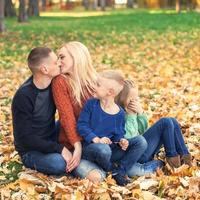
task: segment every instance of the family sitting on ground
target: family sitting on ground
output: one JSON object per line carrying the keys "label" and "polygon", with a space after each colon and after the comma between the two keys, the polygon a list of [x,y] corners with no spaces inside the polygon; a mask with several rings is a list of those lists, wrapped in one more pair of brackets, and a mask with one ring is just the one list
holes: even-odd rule
{"label": "family sitting on ground", "polygon": [[[27,60],[28,66],[32,73],[31,77],[23,83],[14,96],[12,104],[13,127],[14,133],[14,141],[15,147],[18,152],[25,167],[33,169],[48,175],[58,175],[71,174],[76,177],[87,178],[94,182],[101,182],[110,172],[118,185],[125,185],[131,182],[131,177],[145,175],[153,173],[159,168],[163,168],[164,162],[154,158],[161,148],[164,147],[166,157],[166,161],[172,169],[178,168],[183,164],[192,165],[192,158],[185,144],[184,139],[179,124],[175,118],[162,118],[148,129],[148,120],[139,101],[138,88],[136,84],[133,80],[125,79],[121,71],[113,70],[107,70],[97,73],[93,66],[90,54],[86,46],[79,42],[69,42],[62,46],[58,52],[58,56],[50,49],[46,47],[39,47],[32,49],[28,56]],[[58,110],[59,120],[55,122],[55,115],[56,109]]]}

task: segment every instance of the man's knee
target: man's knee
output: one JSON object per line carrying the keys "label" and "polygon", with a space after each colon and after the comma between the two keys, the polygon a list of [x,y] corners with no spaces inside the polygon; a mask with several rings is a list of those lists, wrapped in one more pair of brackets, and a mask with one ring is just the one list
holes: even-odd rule
{"label": "man's knee", "polygon": [[52,175],[60,175],[66,173],[66,163],[62,156],[59,154],[57,154],[57,155],[51,158],[51,160],[49,168],[52,172]]}

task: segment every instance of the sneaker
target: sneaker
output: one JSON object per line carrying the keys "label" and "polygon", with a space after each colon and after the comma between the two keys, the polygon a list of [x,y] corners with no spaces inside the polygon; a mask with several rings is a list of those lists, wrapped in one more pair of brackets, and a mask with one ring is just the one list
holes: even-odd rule
{"label": "sneaker", "polygon": [[181,166],[181,162],[180,157],[178,154],[177,156],[171,157],[166,157],[166,159],[167,163],[171,166],[169,167],[176,168],[177,168]]}
{"label": "sneaker", "polygon": [[191,154],[185,154],[187,155],[182,155],[180,159],[181,159],[181,164],[186,164],[191,167],[192,165],[192,158]]}
{"label": "sneaker", "polygon": [[124,186],[131,182],[131,179],[129,179],[125,172],[124,168],[121,167],[116,165],[112,165],[112,171],[111,169],[112,173],[112,177],[114,178],[118,185],[123,186]]}

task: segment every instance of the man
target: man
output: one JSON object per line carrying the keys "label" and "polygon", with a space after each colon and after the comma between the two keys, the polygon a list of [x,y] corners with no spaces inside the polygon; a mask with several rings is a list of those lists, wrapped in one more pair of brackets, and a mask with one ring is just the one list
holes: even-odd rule
{"label": "man", "polygon": [[13,98],[12,107],[13,124],[14,134],[14,141],[15,147],[22,159],[24,165],[29,168],[37,170],[46,174],[58,175],[66,172],[66,165],[69,153],[68,149],[57,142],[58,131],[55,124],[55,113],[56,109],[54,103],[51,90],[51,82],[54,77],[60,74],[60,61],[52,50],[46,47],[37,47],[32,50],[28,56],[28,65],[33,75],[20,87]]}

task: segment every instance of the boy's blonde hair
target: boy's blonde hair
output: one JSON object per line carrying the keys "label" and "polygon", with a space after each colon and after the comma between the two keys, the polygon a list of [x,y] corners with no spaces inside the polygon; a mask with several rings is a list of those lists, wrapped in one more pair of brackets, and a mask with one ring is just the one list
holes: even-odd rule
{"label": "boy's blonde hair", "polygon": [[76,41],[71,41],[73,42],[69,42],[64,45],[63,46],[73,58],[74,65],[73,66],[73,72],[71,76],[70,78],[69,76],[69,83],[72,89],[72,93],[76,102],[82,107],[82,100],[87,98],[88,93],[90,94],[94,93],[92,89],[96,82],[97,78],[97,73],[92,64],[92,60],[89,52],[86,46],[81,43]]}
{"label": "boy's blonde hair", "polygon": [[125,108],[125,102],[127,101],[128,95],[131,89],[136,88],[136,89],[138,88],[137,84],[132,80],[128,79],[124,81],[124,86],[123,88],[117,96],[116,95],[115,102],[123,108]]}
{"label": "boy's blonde hair", "polygon": [[111,85],[111,88],[114,89],[116,95],[118,95],[122,89],[124,84],[124,77],[123,73],[119,70],[105,70],[99,73],[100,77],[101,77],[112,80],[116,81],[119,85],[119,87],[116,87]]}

